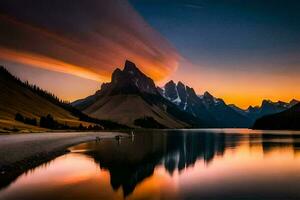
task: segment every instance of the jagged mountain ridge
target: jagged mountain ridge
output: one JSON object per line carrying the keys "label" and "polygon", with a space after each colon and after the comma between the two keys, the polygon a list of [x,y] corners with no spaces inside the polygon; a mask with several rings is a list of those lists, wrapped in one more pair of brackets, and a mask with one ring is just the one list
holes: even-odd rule
{"label": "jagged mountain ridge", "polygon": [[85,113],[93,117],[101,119],[107,119],[131,126],[136,127],[136,120],[151,118],[159,124],[156,125],[161,125],[167,128],[181,128],[195,126],[206,126],[198,118],[180,110],[172,103],[160,95],[153,80],[140,71],[133,62],[127,61],[126,62],[123,70],[117,68],[112,74],[111,82],[102,84],[101,89],[94,94],[84,99],[73,102],[72,105],[83,111]]}
{"label": "jagged mountain ridge", "polygon": [[72,103],[76,108],[81,110],[85,113],[99,119],[107,119],[135,127],[137,126],[136,120],[143,120],[149,119],[145,127],[149,127],[149,123],[154,123],[155,127],[175,128],[190,127],[197,127],[232,128],[236,127],[247,128],[252,126],[256,119],[262,116],[279,112],[287,109],[293,104],[297,103],[296,99],[289,103],[281,102],[273,102],[264,100],[261,107],[249,107],[246,111],[234,105],[228,105],[221,99],[215,97],[206,91],[203,95],[197,95],[193,88],[185,85],[181,82],[175,84],[174,81],[170,81],[162,88],[156,87],[154,81],[138,69],[134,63],[126,61],[123,70],[117,68],[112,74],[111,82],[102,84],[101,89],[94,94],[84,99],[79,100]]}
{"label": "jagged mountain ridge", "polygon": [[257,115],[254,117],[258,118],[263,116],[266,115],[280,112],[290,108],[300,102],[294,99],[289,102],[289,103],[281,101],[275,102],[270,101],[272,100],[263,100],[261,106],[259,107],[254,107],[250,106],[245,112],[249,115]]}
{"label": "jagged mountain ridge", "polygon": [[298,103],[284,111],[277,113],[269,115],[264,116],[256,120],[256,121],[253,127],[255,129],[265,129],[272,130],[270,129],[277,130],[299,130],[300,128],[300,103]]}
{"label": "jagged mountain ridge", "polygon": [[237,112],[233,109],[225,104],[225,103],[222,99],[216,98],[207,92],[200,96],[195,93],[194,89],[190,87],[185,85],[181,81],[176,84],[171,80],[162,88],[158,88],[158,90],[162,96],[169,100],[178,106],[182,110],[191,114],[199,118],[209,124],[213,127],[249,127],[251,124],[249,119],[245,116]]}
{"label": "jagged mountain ridge", "polygon": [[228,105],[225,103],[223,99],[215,97],[208,92],[206,92],[202,95],[197,95],[192,87],[186,86],[181,82],[176,83],[172,80],[167,83],[162,88],[158,87],[158,90],[162,96],[178,106],[182,110],[187,112],[201,119],[207,123],[212,125],[212,127],[249,127],[253,125],[256,119],[266,115],[273,114],[281,112],[290,108],[300,102],[294,99],[287,103],[282,101],[274,102],[267,100],[263,100],[261,106],[255,107],[249,106],[249,109],[244,110],[232,104]]}
{"label": "jagged mountain ridge", "polygon": [[252,120],[253,123],[258,119],[264,116],[281,112],[286,110],[299,103],[299,101],[294,99],[289,102],[277,101],[279,102],[274,102],[270,100],[263,100],[261,104],[261,106],[255,106],[257,107],[250,106],[245,110],[242,109],[237,107],[234,105],[228,105],[240,113]]}

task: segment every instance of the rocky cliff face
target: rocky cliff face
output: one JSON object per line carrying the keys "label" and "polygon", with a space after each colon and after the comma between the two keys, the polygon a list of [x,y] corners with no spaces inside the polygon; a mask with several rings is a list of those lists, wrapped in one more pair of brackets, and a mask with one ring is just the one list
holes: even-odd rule
{"label": "rocky cliff face", "polygon": [[136,65],[130,61],[126,61],[123,70],[117,68],[112,74],[111,82],[102,84],[101,89],[94,94],[84,99],[75,102],[72,104],[87,114],[100,119],[107,119],[131,126],[142,126],[145,128],[149,128],[154,125],[155,127],[178,128],[197,126],[195,127],[204,126],[198,118],[185,112],[169,101],[161,96],[160,93],[153,80],[140,71]]}
{"label": "rocky cliff face", "polygon": [[140,93],[157,94],[158,92],[155,85],[154,81],[150,78],[148,77],[137,68],[135,64],[129,61],[126,61],[125,64],[124,69],[122,70],[118,68],[112,73],[111,83],[103,83],[99,92],[103,94],[109,95],[124,94],[135,94]]}
{"label": "rocky cliff face", "polygon": [[216,98],[208,92],[206,92],[202,95],[198,96],[195,92],[193,88],[185,85],[181,82],[176,83],[175,85],[174,81],[169,81],[164,87],[159,89],[161,95],[179,107],[182,110],[189,113],[198,118],[199,118],[207,124],[208,124],[212,127],[247,127],[251,125],[249,119],[245,116],[239,113],[230,107],[226,105],[222,99]]}

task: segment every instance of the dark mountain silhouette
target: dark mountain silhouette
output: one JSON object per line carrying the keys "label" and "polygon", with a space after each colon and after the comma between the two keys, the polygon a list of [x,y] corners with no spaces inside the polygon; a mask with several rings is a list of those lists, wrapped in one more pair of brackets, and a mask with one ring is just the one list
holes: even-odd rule
{"label": "dark mountain silhouette", "polygon": [[270,129],[278,130],[284,129],[295,130],[300,130],[300,103],[299,103],[282,112],[261,117],[262,118],[257,119],[253,127],[255,129],[267,129],[272,130]]}
{"label": "dark mountain silhouette", "polygon": [[172,81],[171,81],[166,84],[164,88],[158,88],[158,90],[162,96],[173,103],[181,110],[187,112],[200,119],[208,125],[208,127],[213,127],[215,124],[214,119],[210,114],[206,112],[206,109],[199,98],[196,94],[193,88],[186,87],[183,83],[179,82],[177,85]]}
{"label": "dark mountain silhouette", "polygon": [[50,116],[54,118],[59,123],[63,125],[63,126],[78,127],[82,124],[86,126],[97,124],[105,128],[125,128],[125,126],[108,121],[101,121],[98,119],[92,118],[73,107],[69,102],[62,101],[54,95],[42,89],[35,85],[32,85],[27,82],[23,82],[8,72],[4,67],[0,67],[0,91],[1,95],[0,102],[0,127],[4,128],[44,130],[35,125],[39,123],[23,123],[27,120],[17,120],[17,116],[21,116],[32,121],[38,120],[43,117]]}
{"label": "dark mountain silhouette", "polygon": [[273,102],[269,100],[263,100],[263,101],[260,107],[252,107],[250,106],[246,111],[247,116],[248,116],[253,119],[256,119],[266,115],[277,113],[281,112],[291,107],[297,103],[299,102],[297,100],[293,100],[289,103],[284,102],[280,101],[276,102]]}
{"label": "dark mountain silhouette", "polygon": [[[172,103],[160,95],[152,79],[148,77],[137,68],[134,63],[127,61],[125,62],[124,70],[116,69],[112,74],[112,78],[110,83],[103,83],[100,90],[94,94],[84,99],[73,102],[72,105],[81,110],[85,113],[93,117],[100,119],[107,119],[131,126],[138,127],[143,127],[142,124],[147,124],[147,128],[150,128],[148,124],[154,124],[153,128],[157,128],[159,126],[169,128],[197,127],[206,125],[200,119],[194,116],[180,110]],[[151,123],[134,123],[139,119],[151,119]]]}
{"label": "dark mountain silhouette", "polygon": [[73,102],[74,106],[86,114],[99,119],[107,119],[134,127],[155,128],[162,128],[205,127],[225,128],[232,127],[251,127],[257,118],[270,114],[277,113],[287,109],[298,102],[294,99],[290,103],[280,102],[274,102],[263,100],[261,107],[250,107],[246,110],[241,109],[234,105],[228,105],[221,99],[215,97],[206,91],[203,95],[197,95],[193,88],[185,85],[181,82],[168,81],[163,88],[156,87],[152,79],[148,77],[136,67],[134,63],[127,60],[123,70],[117,69],[113,72],[111,82],[102,84],[101,89],[94,94],[84,99]]}
{"label": "dark mountain silhouette", "polygon": [[205,122],[211,127],[247,127],[251,126],[251,122],[248,117],[236,111],[236,110],[225,104],[225,102],[221,99],[216,98],[206,91],[203,96],[199,96],[195,93],[194,89],[184,85],[184,84],[178,81],[177,86],[173,81],[169,81],[163,88],[158,89],[162,96],[169,100],[178,106],[181,110],[189,113]]}
{"label": "dark mountain silhouette", "polygon": [[294,99],[289,102],[289,103],[281,101],[275,102],[273,102],[269,100],[263,100],[261,106],[255,106],[257,107],[250,106],[245,110],[241,109],[234,105],[228,105],[232,108],[241,114],[249,118],[250,119],[252,124],[258,119],[264,116],[281,112],[290,108],[296,104],[300,102]]}

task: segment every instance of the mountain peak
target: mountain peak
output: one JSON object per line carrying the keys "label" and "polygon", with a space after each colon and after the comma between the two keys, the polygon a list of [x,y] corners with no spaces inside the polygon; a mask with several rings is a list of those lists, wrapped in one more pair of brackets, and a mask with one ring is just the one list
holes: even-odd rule
{"label": "mountain peak", "polygon": [[114,83],[118,82],[119,79],[122,75],[122,70],[118,68],[116,68],[113,72],[111,77],[111,81]]}
{"label": "mountain peak", "polygon": [[197,97],[196,93],[192,87],[186,86],[187,93],[190,95],[194,95],[192,96]]}
{"label": "mountain peak", "polygon": [[185,86],[180,80],[177,84],[178,87],[180,87],[184,88]]}
{"label": "mountain peak", "polygon": [[213,99],[214,98],[213,95],[211,95],[207,90],[203,95],[204,99],[205,98]]}
{"label": "mountain peak", "polygon": [[165,94],[168,99],[172,101],[173,100],[178,98],[178,92],[176,86],[176,85],[172,79],[171,81],[167,82],[164,87],[165,91]]}
{"label": "mountain peak", "polygon": [[268,100],[264,99],[262,102],[262,106],[268,104],[272,104],[274,103],[270,100]]}
{"label": "mountain peak", "polygon": [[295,99],[293,99],[289,102],[290,106],[291,106],[295,105],[299,103],[299,101]]}
{"label": "mountain peak", "polygon": [[245,110],[251,110],[255,108],[251,105]]}
{"label": "mountain peak", "polygon": [[174,81],[172,80],[171,80],[164,85],[176,85]]}
{"label": "mountain peak", "polygon": [[113,94],[125,93],[125,94],[141,92],[146,93],[156,94],[157,90],[154,81],[143,73],[144,72],[140,71],[134,63],[128,60],[126,60],[125,65],[123,70],[119,69],[120,68],[115,69],[112,75],[111,83],[105,85],[103,92]]}
{"label": "mountain peak", "polygon": [[125,63],[124,70],[122,71],[131,73],[140,72],[140,70],[136,67],[135,63],[132,62],[128,60],[126,60]]}

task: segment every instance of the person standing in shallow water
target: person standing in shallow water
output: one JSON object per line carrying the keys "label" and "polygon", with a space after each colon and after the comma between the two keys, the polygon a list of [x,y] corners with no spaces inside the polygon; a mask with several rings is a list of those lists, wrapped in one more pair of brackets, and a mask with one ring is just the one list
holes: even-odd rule
{"label": "person standing in shallow water", "polygon": [[131,141],[134,142],[134,131],[132,129],[131,134]]}

